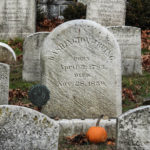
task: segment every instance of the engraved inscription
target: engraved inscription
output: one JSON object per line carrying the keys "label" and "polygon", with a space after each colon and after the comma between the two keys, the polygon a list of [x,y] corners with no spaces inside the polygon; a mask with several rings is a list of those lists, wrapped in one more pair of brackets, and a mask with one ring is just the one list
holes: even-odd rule
{"label": "engraved inscription", "polygon": [[95,0],[93,1],[87,5],[87,19],[89,19],[101,24],[105,26],[120,26],[125,25],[125,9],[126,5],[125,0]]}
{"label": "engraved inscription", "polygon": [[[74,37],[74,38],[70,40],[71,39],[66,40],[62,43],[60,43],[56,46],[57,48],[53,50],[51,50],[51,53],[49,58],[50,60],[54,60],[56,56],[62,52],[62,50],[66,49],[70,47],[74,47],[72,46],[83,44],[83,46],[87,48],[88,49],[96,50],[97,49],[101,49],[101,54],[108,58],[108,61],[112,61],[115,57],[113,54],[111,49],[107,47],[112,46],[108,44],[110,43],[107,44],[107,45],[96,39],[87,37]],[[88,60],[89,59],[85,56],[86,57],[75,58],[74,56],[74,60],[76,61],[80,59],[84,59]]]}

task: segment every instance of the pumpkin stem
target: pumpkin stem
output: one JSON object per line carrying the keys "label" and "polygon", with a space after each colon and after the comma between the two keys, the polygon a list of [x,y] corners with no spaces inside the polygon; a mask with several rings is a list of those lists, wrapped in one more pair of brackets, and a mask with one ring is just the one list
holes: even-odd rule
{"label": "pumpkin stem", "polygon": [[101,115],[98,119],[96,123],[96,126],[99,126],[99,124],[104,115]]}

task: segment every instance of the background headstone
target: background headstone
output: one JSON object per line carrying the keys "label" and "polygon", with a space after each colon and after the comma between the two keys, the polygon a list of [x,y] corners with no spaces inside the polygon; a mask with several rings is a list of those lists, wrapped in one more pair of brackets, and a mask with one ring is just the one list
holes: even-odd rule
{"label": "background headstone", "polygon": [[107,29],[111,32],[113,33],[119,44],[121,52],[122,58],[122,74],[125,75],[138,74],[142,74],[141,49],[141,29],[136,27],[124,26],[120,27],[116,26],[117,27],[108,27]]}
{"label": "background headstone", "polygon": [[13,49],[8,45],[4,43],[0,42],[0,62],[10,64],[14,63],[16,60],[16,55]]}
{"label": "background headstone", "polygon": [[34,34],[33,34],[27,37],[24,42],[23,47],[23,73],[22,77],[23,75],[23,80],[30,81],[40,81],[41,77],[40,60],[40,48],[42,45],[45,38],[50,32],[39,32]]}
{"label": "background headstone", "polygon": [[5,105],[1,105],[0,108],[0,149],[3,150],[12,150],[10,149],[19,150],[57,150],[58,148],[59,127],[58,123],[57,123],[53,120],[47,117],[47,116],[36,111],[28,108],[17,106]]}
{"label": "background headstone", "polygon": [[34,32],[35,32],[35,28],[36,22],[35,17],[36,19],[35,13],[36,15],[36,7],[35,0],[0,0],[0,39],[7,39],[17,37],[23,37]]}
{"label": "background headstone", "polygon": [[98,23],[99,23],[104,26],[120,26],[125,25],[126,4],[126,0],[93,0],[89,2],[87,6],[87,10],[86,19],[92,20]]}
{"label": "background headstone", "polygon": [[9,89],[9,74],[10,70],[9,69],[9,65],[1,63],[0,64],[0,105],[8,104]]}
{"label": "background headstone", "polygon": [[41,111],[51,117],[56,117],[69,119],[74,118],[97,118],[101,114],[112,116],[117,116],[121,114],[121,56],[119,46],[114,37],[107,29],[96,23],[92,21],[84,20],[73,20],[75,21],[70,21],[63,24],[54,29],[46,38],[43,44],[42,51],[42,56],[41,60],[42,68],[42,84],[46,85],[49,89],[51,94],[50,99],[44,107]]}
{"label": "background headstone", "polygon": [[118,124],[117,128],[118,128],[117,146],[117,150],[149,150],[150,148],[150,106],[143,106],[129,111],[125,113],[118,118]]}
{"label": "background headstone", "polygon": [[75,3],[74,1],[62,0],[52,0],[54,1],[50,0],[52,1],[46,0],[38,0],[38,6],[41,11],[42,9],[44,13],[47,18],[52,19],[54,16],[54,18],[56,17],[63,16],[63,13],[64,9],[68,7],[68,5],[74,5]]}

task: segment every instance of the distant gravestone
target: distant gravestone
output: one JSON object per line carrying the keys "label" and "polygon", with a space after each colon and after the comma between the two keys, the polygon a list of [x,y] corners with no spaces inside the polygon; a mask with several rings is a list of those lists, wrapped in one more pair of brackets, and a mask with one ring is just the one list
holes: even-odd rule
{"label": "distant gravestone", "polygon": [[78,2],[83,3],[85,5],[86,5],[91,1],[89,0],[78,0]]}
{"label": "distant gravestone", "polygon": [[58,148],[59,127],[58,123],[44,115],[34,110],[28,108],[17,106],[6,105],[2,105],[1,107],[0,105],[0,149],[3,150],[57,150]]}
{"label": "distant gravestone", "polygon": [[117,146],[117,150],[149,150],[150,148],[150,106],[143,106],[129,111],[125,113],[118,118],[118,129]]}
{"label": "distant gravestone", "polygon": [[42,83],[48,87],[50,91],[50,99],[44,107],[43,106],[42,112],[52,117],[57,117],[69,119],[72,118],[97,118],[101,114],[112,116],[118,116],[121,112],[121,57],[119,47],[114,37],[107,29],[96,23],[92,21],[84,20],[75,20],[64,23],[52,31],[50,35],[46,38],[43,44],[42,51],[42,55],[41,61],[42,67]]}
{"label": "distant gravestone", "polygon": [[10,69],[9,71],[9,65],[1,63],[0,64],[0,105],[8,104],[9,89],[9,73]]}
{"label": "distant gravestone", "polygon": [[23,53],[24,51],[23,56],[23,80],[30,81],[40,81],[41,77],[40,60],[40,47],[41,47],[43,42],[45,38],[50,32],[37,32],[39,33],[32,34],[25,39],[23,46]]}
{"label": "distant gravestone", "polygon": [[113,33],[119,44],[122,56],[122,74],[125,75],[138,74],[142,74],[141,49],[141,29],[139,28],[127,26],[123,26],[119,27],[115,26],[117,27],[108,27],[108,30]]}
{"label": "distant gravestone", "polygon": [[34,32],[35,32],[35,19],[36,9],[35,0],[0,0],[0,39],[7,39],[17,37],[23,37]]}
{"label": "distant gravestone", "polygon": [[4,63],[11,64],[16,61],[16,55],[13,49],[8,45],[4,43],[0,42],[0,62]]}
{"label": "distant gravestone", "polygon": [[104,26],[120,26],[125,25],[125,21],[126,7],[126,0],[93,0],[89,2],[87,6],[87,10],[86,19],[92,20],[97,22]]}

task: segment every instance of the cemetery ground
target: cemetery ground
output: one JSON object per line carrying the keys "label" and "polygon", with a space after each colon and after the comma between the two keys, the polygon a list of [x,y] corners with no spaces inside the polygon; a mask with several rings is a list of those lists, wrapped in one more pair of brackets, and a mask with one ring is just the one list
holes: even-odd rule
{"label": "cemetery ground", "polygon": [[[143,74],[141,75],[123,76],[122,79],[122,98],[123,112],[126,112],[127,110],[141,106],[143,103],[144,99],[149,98],[150,100],[150,51],[147,49],[142,49],[143,69]],[[31,108],[39,111],[39,109],[31,103],[28,99],[28,90],[34,85],[38,83],[39,82],[26,82],[22,80],[22,69],[23,63],[22,65],[23,44],[23,40],[18,38],[15,39],[7,41],[0,41],[6,43],[12,47],[14,49],[17,56],[17,62],[11,65],[10,82],[9,100],[9,104],[23,106]],[[59,150],[84,150],[82,149],[91,150],[111,150],[115,149],[114,143],[114,139],[111,139],[107,142],[103,144],[95,145],[89,144],[82,134],[80,135],[74,135],[71,137],[67,137],[60,141],[59,144]],[[58,118],[53,118],[56,119],[60,119]]]}

